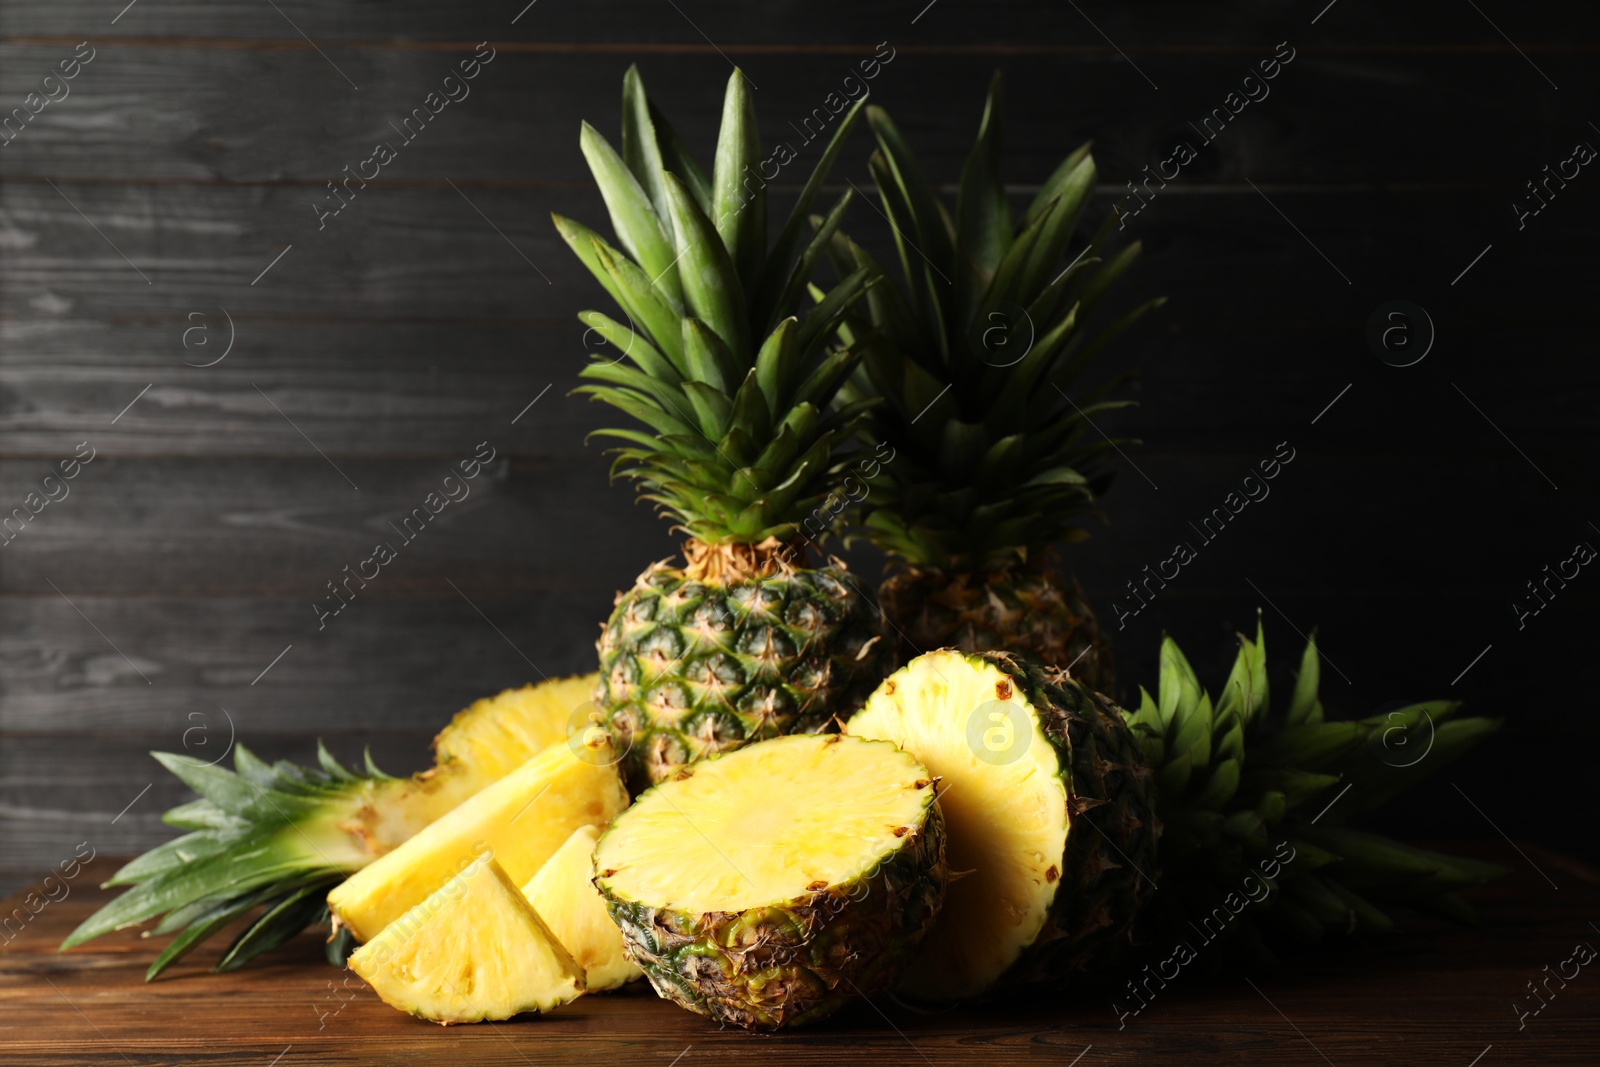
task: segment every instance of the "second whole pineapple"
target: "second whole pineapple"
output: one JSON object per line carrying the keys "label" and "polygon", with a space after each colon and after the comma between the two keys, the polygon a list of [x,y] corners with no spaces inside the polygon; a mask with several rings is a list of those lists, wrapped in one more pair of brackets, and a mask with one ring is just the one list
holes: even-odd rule
{"label": "second whole pineapple", "polygon": [[870,402],[835,404],[837,391],[861,358],[855,349],[835,346],[841,318],[875,280],[871,270],[855,270],[802,316],[795,312],[850,200],[846,193],[811,235],[807,214],[861,106],[844,115],[782,229],[769,244],[761,152],[749,84],[737,70],[728,83],[713,173],[707,178],[648,99],[635,69],[624,79],[622,151],[585,124],[580,144],[606,202],[620,250],[573,220],[555,217],[563,238],[622,308],[627,325],[594,311],[580,318],[621,355],[596,357],[583,371],[584,391],[644,425],[596,431],[621,442],[614,470],[628,477],[688,535],[684,567],[655,563],[620,597],[599,641],[600,679],[595,692],[635,792],[685,764],[751,740],[819,730],[861,704],[886,671],[888,653],[877,611],[840,564],[811,565],[806,522],[843,480],[847,464],[842,455]]}
{"label": "second whole pineapple", "polygon": [[[865,356],[848,395],[883,397],[867,418],[867,437],[894,456],[871,483],[864,519],[868,537],[898,563],[880,590],[881,606],[901,641],[903,656],[952,645],[966,652],[1005,650],[1032,655],[1100,691],[1113,692],[1111,649],[1077,582],[1057,570],[1050,547],[1088,537],[1081,524],[1110,483],[1116,442],[1102,434],[1094,418],[1125,403],[1108,399],[1107,389],[1081,390],[1075,383],[1103,348],[1162,300],[1150,300],[1101,328],[1086,328],[1102,299],[1134,262],[1141,249],[1135,242],[1101,262],[1113,232],[1109,222],[1083,247],[1074,238],[1097,176],[1088,144],[1063,159],[1015,225],[1001,175],[1001,87],[996,74],[974,145],[963,169],[954,216],[944,207],[887,112],[867,109],[878,147],[870,163],[884,211],[890,220],[904,285],[885,280],[848,314],[847,336],[859,339]],[[870,253],[839,235],[831,250],[838,270],[878,269]]]}

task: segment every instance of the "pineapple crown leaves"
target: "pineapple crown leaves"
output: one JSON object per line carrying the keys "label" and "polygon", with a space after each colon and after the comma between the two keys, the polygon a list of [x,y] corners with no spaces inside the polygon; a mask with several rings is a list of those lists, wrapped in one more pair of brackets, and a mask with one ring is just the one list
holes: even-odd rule
{"label": "pineapple crown leaves", "polygon": [[[1242,635],[1233,667],[1216,700],[1203,689],[1186,657],[1170,636],[1162,639],[1157,694],[1141,689],[1140,708],[1127,717],[1154,772],[1163,831],[1161,850],[1165,910],[1179,933],[1253,876],[1270,891],[1240,925],[1237,945],[1270,959],[1266,935],[1278,935],[1294,943],[1312,943],[1328,933],[1389,930],[1393,924],[1377,904],[1402,903],[1470,923],[1473,911],[1456,893],[1504,873],[1495,865],[1415,848],[1346,825],[1352,818],[1375,810],[1498,729],[1499,719],[1458,716],[1459,702],[1427,701],[1358,720],[1329,720],[1318,696],[1320,658],[1314,637],[1307,643],[1289,700],[1279,710],[1271,707],[1263,631],[1259,617],[1254,641]],[[1284,842],[1293,861],[1264,864]]]}
{"label": "pineapple crown leaves", "polygon": [[60,946],[64,950],[114,931],[161,916],[155,934],[176,934],[146,972],[148,981],[224,928],[257,907],[264,910],[234,939],[212,970],[228,971],[283,943],[326,915],[325,892],[364,862],[354,859],[340,832],[316,825],[327,804],[373,780],[388,778],[366,757],[365,775],[346,769],[318,742],[318,768],[305,768],[283,761],[268,765],[241,744],[234,747],[234,771],[183,755],[158,752],[151,754],[200,798],[166,811],[163,821],[189,832],[136,858],[118,870],[104,885],[132,887],[86,919]]}
{"label": "pineapple crown leaves", "polygon": [[580,376],[591,382],[575,390],[619,408],[647,428],[600,429],[595,433],[618,440],[612,474],[636,480],[642,493],[695,539],[708,544],[756,544],[771,538],[794,540],[801,524],[844,480],[850,465],[841,455],[873,401],[836,402],[841,386],[860,363],[860,349],[835,343],[842,318],[877,280],[872,270],[855,269],[805,311],[799,309],[810,278],[850,204],[851,194],[841,197],[813,232],[806,226],[812,206],[862,107],[864,97],[842,118],[784,225],[770,244],[760,142],[749,83],[737,69],[728,82],[712,173],[708,178],[649,99],[636,69],[630,67],[623,82],[622,152],[584,123],[580,145],[605,202],[619,249],[577,222],[555,215],[556,229],[624,312],[626,324],[593,310],[579,318],[621,356],[593,355]]}
{"label": "pineapple crown leaves", "polygon": [[[859,340],[866,351],[846,395],[886,398],[868,417],[868,436],[894,447],[897,461],[864,521],[870,539],[912,563],[967,569],[990,569],[1026,558],[1028,551],[1088,536],[1076,523],[1110,485],[1113,453],[1120,444],[1099,432],[1095,417],[1128,404],[1111,397],[1120,380],[1086,392],[1074,383],[1105,347],[1164,300],[1151,300],[1097,330],[1086,327],[1105,295],[1138,259],[1137,242],[1104,259],[1113,231],[1110,218],[1077,256],[1063,267],[1096,180],[1096,167],[1087,143],[1065,158],[1015,223],[1002,178],[1002,81],[997,71],[991,83],[976,139],[962,171],[954,215],[941,203],[890,116],[877,106],[866,110],[878,146],[869,163],[893,234],[903,285],[877,285],[848,317],[846,337]],[[840,273],[882,270],[867,251],[839,234],[828,248]]]}

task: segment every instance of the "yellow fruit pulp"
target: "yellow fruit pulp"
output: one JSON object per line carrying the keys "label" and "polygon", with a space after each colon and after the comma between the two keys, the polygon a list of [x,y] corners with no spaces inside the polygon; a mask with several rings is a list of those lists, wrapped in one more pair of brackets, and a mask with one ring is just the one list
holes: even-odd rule
{"label": "yellow fruit pulp", "polygon": [[359,808],[339,827],[361,840],[373,855],[384,855],[491,783],[497,781],[552,744],[567,737],[572,723],[582,721],[598,676],[593,674],[551,680],[504,691],[496,696],[480,699],[456,714],[434,740],[435,767],[411,778],[378,780],[366,784]]}
{"label": "yellow fruit pulp", "polygon": [[869,875],[874,864],[895,851],[908,827],[922,826],[928,795],[915,784],[928,775],[915,759],[891,745],[820,735],[790,735],[692,764],[687,777],[664,783],[642,794],[628,816],[602,837],[595,859],[612,892],[626,899],[685,912],[732,912],[793,900],[815,887],[851,884]]}
{"label": "yellow fruit pulp", "polygon": [[1056,751],[1038,727],[1035,713],[998,668],[947,650],[924,655],[886,680],[845,728],[850,735],[895,741],[916,755],[941,782],[938,797],[945,818],[950,882],[942,911],[900,986],[913,996],[946,1001],[976,995],[989,987],[1040,934],[1056,895],[1069,822],[1066,789]]}
{"label": "yellow fruit pulp", "polygon": [[357,940],[367,941],[458,873],[487,847],[514,882],[520,886],[546,862],[578,827],[607,822],[628,805],[628,795],[613,765],[610,747],[602,740],[586,744],[558,741],[507,776],[490,785],[336,887],[328,896],[328,905],[338,923],[350,929]]}
{"label": "yellow fruit pulp", "polygon": [[643,972],[625,957],[621,933],[609,916],[602,896],[593,884],[593,855],[600,831],[598,826],[585,826],[576,830],[523,888],[524,895],[569,952],[585,968],[589,993],[612,989],[641,976]]}
{"label": "yellow fruit pulp", "polygon": [[350,956],[349,965],[389,1005],[417,1016],[444,1024],[506,1019],[523,1012],[551,1010],[585,991],[585,974],[488,851]]}

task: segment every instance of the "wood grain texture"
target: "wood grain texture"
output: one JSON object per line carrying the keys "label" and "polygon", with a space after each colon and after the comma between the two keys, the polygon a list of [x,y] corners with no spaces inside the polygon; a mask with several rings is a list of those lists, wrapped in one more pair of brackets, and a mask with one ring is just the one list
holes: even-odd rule
{"label": "wood grain texture", "polygon": [[[0,207],[14,232],[0,274],[0,311],[20,320],[161,318],[178,323],[192,310],[215,316],[220,306],[236,317],[439,319],[534,318],[560,323],[605,299],[591,279],[580,273],[548,219],[553,210],[604,228],[604,211],[595,195],[557,190],[537,197],[518,191],[478,190],[469,204],[452,188],[366,189],[319,233],[309,190],[283,187],[208,185],[193,188],[15,183],[0,188]],[[1476,316],[1526,269],[1538,270],[1542,284],[1517,293],[1532,306],[1498,304],[1502,322],[1537,325],[1540,309],[1592,322],[1583,294],[1589,252],[1583,235],[1600,209],[1582,197],[1551,205],[1552,224],[1518,237],[1508,195],[1266,188],[1270,201],[1242,182],[1214,195],[1160,195],[1126,225],[1126,237],[1145,241],[1150,257],[1137,274],[1139,292],[1175,292],[1214,315],[1225,307],[1233,317],[1335,315],[1362,325],[1387,288],[1406,282],[1449,309],[1468,306]],[[851,230],[872,247],[887,242],[887,226],[873,208],[862,203],[852,215]],[[1472,289],[1453,289],[1449,282],[1487,245],[1498,242],[1497,253],[1474,268]],[[567,367],[581,358],[581,342],[563,349]],[[1110,214],[1107,199],[1092,218]]]}
{"label": "wood grain texture", "polygon": [[[446,52],[362,48],[337,60],[361,91],[355,93],[316,51],[101,44],[60,102],[50,104],[0,152],[0,178],[121,181],[295,185],[314,200],[384,141],[400,153],[373,181],[373,188],[402,184],[589,190],[588,172],[576,148],[579,123],[587,119],[613,140],[618,136],[617,81],[628,63],[638,61],[648,87],[704,161],[711,157],[718,114],[701,103],[719,97],[728,69],[697,55],[500,53],[407,144],[396,127],[474,50],[470,43]],[[1509,61],[1489,62],[1481,54],[1320,54],[1296,49],[1293,60],[1271,79],[1182,178],[1186,187],[1236,183],[1246,174],[1259,184],[1294,182],[1325,186],[1364,183],[1517,190],[1527,161],[1548,151],[1562,131],[1552,121],[1525,122],[1522,88],[1533,72],[1508,48]],[[1287,31],[1242,53],[1161,55],[1139,61],[1161,89],[1154,91],[1116,57],[1041,56],[1007,66],[1007,179],[1025,185],[1040,182],[1066,153],[1092,137],[1103,181],[1118,189],[1184,141],[1204,148],[1202,124]],[[935,180],[953,181],[969,146],[946,131],[975,129],[986,83],[1002,57],[988,55],[931,56],[900,50],[867,82],[859,78],[859,62],[889,51],[867,42],[834,54],[764,54],[739,58],[761,89],[762,134],[769,151],[781,141],[813,160],[821,145],[808,142],[825,122],[804,123],[851,74],[898,117]],[[0,44],[0,100],[21,100],[70,48],[54,44]],[[1566,92],[1591,97],[1599,87],[1594,62],[1561,55],[1542,58]],[[1425,136],[1374,121],[1399,91],[1428,123]],[[1497,151],[1477,157],[1469,169],[1440,145],[1474,143],[1488,128],[1497,131]],[[863,138],[846,154],[839,171],[861,184],[869,145]],[[1378,138],[1384,152],[1352,151]],[[1569,142],[1587,131],[1581,122],[1564,133]],[[803,181],[798,164],[782,183]]]}
{"label": "wood grain texture", "polygon": [[[607,410],[571,392],[588,345],[577,321],[491,320],[464,322],[234,319],[235,351],[214,368],[184,366],[220,356],[230,331],[222,313],[213,309],[154,321],[93,322],[74,319],[0,323],[0,453],[18,464],[0,468],[0,479],[41,476],[84,441],[110,459],[292,457],[322,463],[307,439],[332,457],[368,460],[406,456],[443,463],[488,435],[505,455],[532,460],[573,459],[589,474],[582,484],[601,498],[603,440],[585,441]],[[1174,454],[1246,454],[1270,436],[1306,427],[1347,383],[1355,400],[1317,434],[1321,455],[1373,455],[1375,438],[1364,430],[1421,408],[1417,425],[1450,429],[1383,440],[1383,453],[1521,462],[1449,384],[1492,404],[1494,421],[1557,467],[1579,458],[1566,447],[1587,434],[1600,390],[1600,371],[1575,365],[1557,393],[1540,376],[1497,374],[1496,353],[1531,349],[1555,353],[1581,350],[1592,334],[1583,305],[1534,315],[1521,323],[1461,314],[1452,321],[1476,340],[1474,348],[1451,353],[1452,364],[1422,365],[1403,378],[1381,364],[1356,362],[1307,373],[1307,354],[1332,343],[1363,346],[1366,323],[1355,314],[1326,320],[1231,318],[1235,312],[1178,289],[1166,311],[1132,334],[1107,361],[1106,371],[1139,371],[1126,393],[1140,409],[1101,420],[1107,431],[1141,438],[1140,465]],[[1215,390],[1224,379],[1250,383],[1220,402]],[[1219,405],[1236,417],[1219,423]]]}
{"label": "wood grain texture", "polygon": [[[852,1007],[816,1027],[766,1037],[718,1028],[638,987],[582,999],[547,1016],[525,1016],[506,1023],[443,1028],[408,1018],[380,1003],[367,987],[322,963],[316,935],[309,933],[234,975],[209,975],[201,961],[185,962],[151,985],[140,980],[159,947],[128,930],[57,956],[54,944],[106,896],[91,885],[110,868],[104,860],[82,871],[63,900],[45,905],[0,952],[0,1051],[8,1062],[66,1067],[79,1064],[205,1062],[214,1064],[424,1062],[447,1060],[480,1064],[736,1062],[934,1064],[1014,1062],[1332,1063],[1342,1067],[1399,1063],[1443,1067],[1471,1064],[1591,1064],[1600,1036],[1600,981],[1588,966],[1520,1029],[1509,1006],[1518,996],[1531,1006],[1525,985],[1571,956],[1575,943],[1600,941],[1591,923],[1600,906],[1600,875],[1558,854],[1528,844],[1527,855],[1561,887],[1556,892],[1509,846],[1489,853],[1515,870],[1504,882],[1474,894],[1487,925],[1463,931],[1413,919],[1405,932],[1368,949],[1297,962],[1283,972],[1216,980],[1185,971],[1122,1027],[1112,1006],[1127,976],[1108,975],[1104,985],[1068,997],[1026,994],[934,1013],[915,1013],[885,998]],[[22,902],[14,896],[0,907],[8,912]]]}
{"label": "wood grain texture", "polygon": [[[259,41],[263,47],[309,49],[295,25],[317,40],[342,40],[386,47],[430,47],[434,42],[477,41],[488,31],[498,40],[563,50],[608,48],[613,42],[650,42],[657,48],[712,53],[749,42],[766,51],[796,51],[876,39],[895,29],[940,49],[980,48],[1025,54],[1051,49],[1114,54],[1115,47],[1094,31],[1095,25],[1126,48],[1174,51],[1237,51],[1241,40],[1261,39],[1287,27],[1304,28],[1318,12],[1290,12],[1269,1],[1159,0],[1133,5],[1106,3],[1080,5],[1094,22],[1047,0],[1031,0],[979,7],[909,5],[890,0],[866,0],[838,8],[786,2],[757,9],[731,0],[703,0],[678,7],[613,5],[604,19],[579,6],[524,9],[522,4],[472,2],[443,7],[420,0],[384,4],[380,11],[289,0],[266,10],[246,0],[142,0],[132,13],[119,17],[91,0],[67,0],[47,5],[8,0],[0,8],[0,30],[9,35],[81,36],[90,29],[108,38],[178,37],[194,41]],[[1340,19],[1324,18],[1308,33],[1331,45],[1349,42],[1413,51],[1457,49],[1497,53],[1509,50],[1487,24],[1462,17],[1459,6],[1446,0],[1423,0],[1399,10],[1372,0],[1346,0]],[[1566,32],[1584,25],[1579,7],[1570,4],[1543,23],[1531,16],[1501,21],[1524,48],[1542,52],[1570,52],[1594,44]],[[707,28],[715,44],[695,29]]]}

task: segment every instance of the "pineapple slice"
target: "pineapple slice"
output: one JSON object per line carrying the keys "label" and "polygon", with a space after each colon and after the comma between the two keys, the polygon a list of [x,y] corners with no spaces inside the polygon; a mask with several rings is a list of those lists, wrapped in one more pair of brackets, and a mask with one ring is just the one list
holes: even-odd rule
{"label": "pineapple slice", "polygon": [[589,993],[613,989],[642,976],[643,972],[625,956],[621,933],[606,911],[604,899],[593,885],[593,855],[601,829],[596,825],[579,827],[521,890],[558,938],[586,970]]}
{"label": "pineapple slice", "polygon": [[628,799],[603,736],[584,742],[557,741],[514,772],[480,792],[336,887],[328,896],[328,905],[338,925],[349,929],[357,940],[370,941],[388,924],[425,899],[487,847],[517,885],[523,882],[554,854],[577,827],[608,821],[628,805]]}
{"label": "pineapple slice", "polygon": [[451,879],[350,956],[349,965],[389,1005],[418,1017],[445,1024],[500,1020],[528,1011],[547,1012],[585,992],[585,970],[566,950],[487,850]]}
{"label": "pineapple slice", "polygon": [[861,995],[869,996],[895,980],[938,912],[945,888],[944,833],[931,775],[916,758],[892,744],[836,735],[793,735],[749,745],[702,761],[649,790],[602,835],[595,853],[596,882],[633,958],[661,996],[714,1019],[754,1029],[772,1029],[815,1021]]}
{"label": "pineapple slice", "polygon": [[597,677],[593,673],[528,685],[478,700],[455,715],[434,740],[435,767],[410,778],[371,781],[359,806],[339,827],[361,840],[375,856],[388,852],[492,782],[502,778],[553,743],[565,739],[590,703]]}

